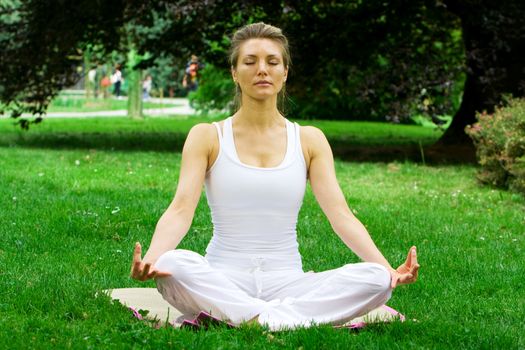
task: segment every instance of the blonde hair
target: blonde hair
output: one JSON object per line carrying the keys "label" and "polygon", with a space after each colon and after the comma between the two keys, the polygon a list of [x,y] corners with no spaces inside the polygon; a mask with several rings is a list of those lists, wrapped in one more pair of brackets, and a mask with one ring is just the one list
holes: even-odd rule
{"label": "blonde hair", "polygon": [[[229,63],[234,70],[237,66],[239,56],[240,46],[246,41],[252,39],[269,39],[279,43],[282,49],[283,63],[285,68],[289,69],[291,65],[291,58],[288,41],[281,29],[271,25],[266,24],[261,22],[249,24],[237,30],[232,37],[229,53]],[[286,91],[284,83],[282,88],[278,95],[278,111],[284,115],[284,106],[286,98]],[[235,110],[239,109],[241,105],[241,100],[242,92],[238,84],[236,84],[234,102]]]}

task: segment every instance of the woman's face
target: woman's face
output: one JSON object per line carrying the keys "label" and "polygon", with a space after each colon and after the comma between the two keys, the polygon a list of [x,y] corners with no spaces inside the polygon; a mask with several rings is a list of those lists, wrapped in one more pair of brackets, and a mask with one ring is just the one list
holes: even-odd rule
{"label": "woman's face", "polygon": [[284,66],[282,52],[282,48],[279,43],[269,39],[250,39],[241,44],[237,63],[236,67],[232,67],[232,74],[233,78],[240,86],[243,96],[250,97],[259,100],[267,99],[269,97],[276,96],[282,88],[283,84],[287,77],[288,68]]}

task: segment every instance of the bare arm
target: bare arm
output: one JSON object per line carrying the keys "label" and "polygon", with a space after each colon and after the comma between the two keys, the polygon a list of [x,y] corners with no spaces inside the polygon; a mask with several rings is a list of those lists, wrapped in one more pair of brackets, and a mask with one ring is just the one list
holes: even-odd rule
{"label": "bare arm", "polygon": [[213,135],[209,124],[196,124],[190,131],[183,147],[180,174],[175,197],[167,209],[160,218],[155,229],[150,246],[144,258],[144,263],[151,263],[152,266],[160,256],[165,252],[169,250],[175,249],[180,242],[187,233],[191,225],[196,207],[200,198],[201,194],[208,162],[208,158],[211,148],[211,142]]}
{"label": "bare arm", "polygon": [[332,152],[328,142],[321,130],[313,127],[307,127],[306,137],[310,156],[309,176],[311,187],[316,198],[334,230],[346,245],[365,262],[376,262],[387,268],[391,275],[391,287],[394,288],[400,284],[414,283],[417,279],[419,267],[417,260],[416,247],[412,246],[409,251],[405,262],[396,269],[392,268],[376,246],[363,224],[352,214],[347,204],[336,177]]}
{"label": "bare arm", "polygon": [[333,155],[329,144],[325,136],[321,130],[313,127],[307,127],[308,131],[305,133],[309,147],[310,158],[309,177],[311,186],[314,194],[321,208],[327,217],[333,229],[345,244],[357,255],[365,262],[373,262],[378,263],[386,267],[387,269],[392,270],[391,266],[378,249],[364,226],[353,214],[349,208],[343,193],[337,181],[334,165]]}

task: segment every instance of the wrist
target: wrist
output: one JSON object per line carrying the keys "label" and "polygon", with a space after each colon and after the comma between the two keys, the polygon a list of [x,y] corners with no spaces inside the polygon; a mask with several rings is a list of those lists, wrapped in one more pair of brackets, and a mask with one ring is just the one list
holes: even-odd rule
{"label": "wrist", "polygon": [[157,260],[159,258],[152,255],[154,254],[150,254],[148,251],[143,258],[143,262],[144,264],[148,264],[148,263],[152,265],[152,267]]}

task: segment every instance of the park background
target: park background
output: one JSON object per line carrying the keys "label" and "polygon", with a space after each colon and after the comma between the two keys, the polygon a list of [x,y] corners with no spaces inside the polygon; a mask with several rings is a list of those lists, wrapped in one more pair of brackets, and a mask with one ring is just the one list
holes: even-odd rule
{"label": "park background", "polygon": [[[346,348],[350,346],[380,348],[523,348],[525,344],[522,328],[525,311],[523,258],[525,213],[525,73],[522,53],[525,49],[525,9],[521,1],[346,1],[108,1],[2,1],[0,16],[0,140],[0,281],[2,290],[0,343],[12,348],[81,347],[266,348]],[[188,131],[197,123],[221,120],[231,114],[233,90],[227,59],[228,40],[237,27],[260,20],[281,27],[291,42],[292,67],[287,85],[286,117],[303,125],[315,125],[325,132],[335,155],[337,177],[353,212],[364,223],[386,258],[395,266],[401,264],[409,247],[416,244],[422,270],[417,284],[398,288],[388,304],[406,315],[408,321],[369,326],[358,334],[324,327],[272,334],[260,329],[229,330],[220,327],[204,332],[151,327],[133,318],[129,310],[95,294],[106,288],[154,286],[154,282],[140,283],[128,278],[133,243],[139,241],[147,246],[158,219],[172,199],[177,184],[181,150]],[[308,187],[299,217],[298,236],[305,269],[319,271],[358,261],[357,257],[337,238]],[[203,193],[191,229],[179,247],[203,253],[212,231],[209,209]],[[188,94],[181,84],[190,55],[197,54],[203,66],[199,74],[199,89]],[[114,97],[112,86],[104,93],[99,89],[101,77],[112,75],[115,65],[121,65],[124,78],[121,98]],[[142,82],[148,74],[154,78],[150,98],[143,99]],[[90,68],[98,71],[94,87],[87,78]]]}

